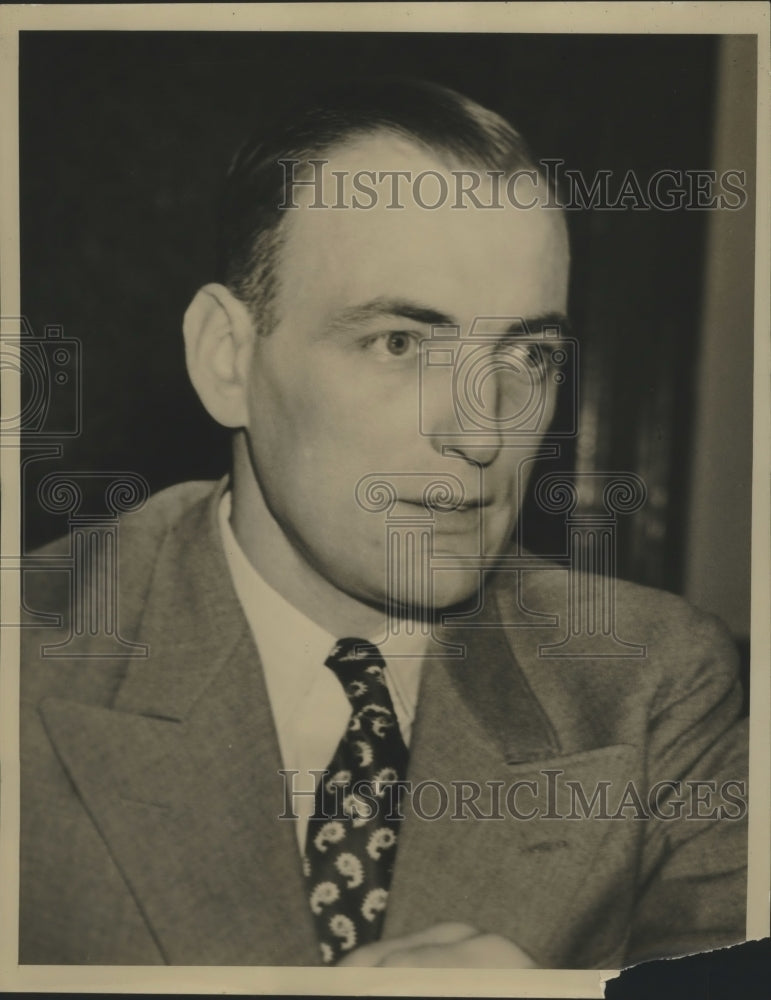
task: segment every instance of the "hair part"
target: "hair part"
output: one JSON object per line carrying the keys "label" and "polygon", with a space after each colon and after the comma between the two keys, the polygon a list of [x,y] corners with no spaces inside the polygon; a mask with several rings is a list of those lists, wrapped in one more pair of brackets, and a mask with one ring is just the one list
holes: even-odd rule
{"label": "hair part", "polygon": [[275,117],[272,123],[250,136],[235,155],[225,180],[220,221],[219,268],[221,281],[245,304],[254,318],[259,333],[269,333],[276,324],[275,306],[279,284],[279,268],[286,212],[279,207],[287,201],[286,174],[280,160],[293,160],[305,165],[309,159],[324,158],[332,148],[349,140],[388,131],[445,157],[488,170],[538,169],[522,137],[503,117],[449,88],[424,81],[387,78],[346,82],[303,105]]}

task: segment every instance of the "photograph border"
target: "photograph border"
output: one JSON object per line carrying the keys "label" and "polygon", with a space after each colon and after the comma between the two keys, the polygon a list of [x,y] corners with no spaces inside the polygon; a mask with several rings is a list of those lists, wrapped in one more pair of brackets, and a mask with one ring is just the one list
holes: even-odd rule
{"label": "photograph border", "polygon": [[[600,3],[284,4],[219,5],[187,4],[129,5],[6,5],[0,12],[0,64],[2,129],[0,271],[1,315],[20,316],[18,116],[18,40],[20,31],[110,30],[197,31],[286,31],[455,32],[644,34],[740,34],[757,36],[758,65],[755,289],[754,424],[752,511],[751,685],[749,834],[750,838],[747,916],[747,940],[768,936],[771,875],[771,683],[768,666],[771,649],[771,506],[769,499],[771,416],[769,385],[771,362],[769,273],[771,258],[771,171],[769,9],[765,3]],[[24,966],[18,965],[19,735],[19,628],[0,629],[0,691],[1,719],[0,880],[5,887],[0,902],[0,986],[1,990],[160,993],[286,994],[592,997],[603,995],[603,982],[617,975],[617,970],[450,970],[250,967]],[[19,447],[11,435],[0,450],[2,493],[1,552],[21,553]],[[20,599],[20,577],[11,564],[0,594],[0,621],[16,620]],[[18,372],[2,370],[2,413],[19,413],[20,394]]]}

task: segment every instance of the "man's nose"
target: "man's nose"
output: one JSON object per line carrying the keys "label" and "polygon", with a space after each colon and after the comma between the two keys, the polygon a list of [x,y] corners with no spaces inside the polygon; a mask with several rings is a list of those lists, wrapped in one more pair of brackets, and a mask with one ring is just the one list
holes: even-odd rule
{"label": "man's nose", "polygon": [[436,450],[444,455],[463,459],[469,463],[483,467],[487,467],[492,464],[500,451],[501,444],[499,439],[495,442],[485,435],[472,438],[467,436],[460,440],[444,441],[439,446],[435,445]]}
{"label": "man's nose", "polygon": [[494,462],[502,447],[502,432],[500,416],[501,388],[499,375],[492,366],[489,372],[472,384],[461,377],[454,377],[450,382],[435,386],[430,400],[423,399],[433,408],[428,423],[432,446],[440,454],[460,458],[471,464],[487,467]]}

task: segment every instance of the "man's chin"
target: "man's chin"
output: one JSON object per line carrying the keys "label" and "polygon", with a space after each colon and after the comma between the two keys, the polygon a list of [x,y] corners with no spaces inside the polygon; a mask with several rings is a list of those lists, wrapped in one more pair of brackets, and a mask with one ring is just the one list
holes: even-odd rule
{"label": "man's chin", "polygon": [[473,610],[480,602],[481,581],[482,573],[478,570],[435,570],[428,579],[423,581],[412,580],[409,589],[397,588],[383,600],[384,606],[400,617],[421,620],[430,619],[440,613],[463,606]]}
{"label": "man's chin", "polygon": [[436,612],[465,607],[471,610],[479,606],[481,601],[482,575],[481,570],[454,570],[437,570],[432,577],[430,592],[430,605]]}
{"label": "man's chin", "polygon": [[415,576],[408,580],[394,581],[390,592],[368,591],[364,588],[351,595],[371,607],[404,619],[427,620],[445,611],[467,606],[471,611],[479,605],[483,572],[478,569],[437,569],[426,579]]}

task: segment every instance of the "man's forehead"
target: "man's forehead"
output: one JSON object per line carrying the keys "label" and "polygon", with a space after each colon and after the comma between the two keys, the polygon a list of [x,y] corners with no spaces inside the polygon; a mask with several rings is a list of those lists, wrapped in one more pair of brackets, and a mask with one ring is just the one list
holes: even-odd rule
{"label": "man's forehead", "polygon": [[[330,147],[321,156],[329,161],[331,169],[378,171],[405,169],[420,171],[426,169],[448,170],[452,168],[461,168],[461,161],[446,151],[434,148],[412,136],[408,136],[398,131],[381,127],[370,131],[353,134],[349,138]],[[466,160],[465,166],[470,168],[473,164]],[[479,163],[474,164],[479,169]]]}
{"label": "man's forehead", "polygon": [[[493,164],[482,154],[472,156],[460,147],[455,151],[449,141],[441,148],[399,131],[381,127],[368,132],[355,134],[307,160],[324,161],[324,170],[335,192],[342,191],[343,182],[356,178],[385,195],[377,199],[377,206],[392,203],[395,188],[402,196],[400,201],[406,201],[411,193],[421,195],[420,187],[425,186],[425,199],[418,197],[416,204],[430,212],[459,205],[461,210],[473,209],[475,201],[494,190],[501,195],[502,207],[517,210],[518,205],[530,207],[532,202],[551,203],[545,178],[533,167],[513,163],[505,168]],[[296,188],[296,200],[306,205],[312,204],[316,198],[316,188],[304,183]],[[447,197],[439,199],[431,196],[429,178],[440,175],[447,185]],[[306,181],[311,175],[318,178],[319,167],[311,169],[302,162],[297,165],[297,176]],[[476,198],[455,196],[473,190]],[[513,183],[506,197],[506,186]],[[516,175],[514,183],[508,179]]]}
{"label": "man's forehead", "polygon": [[378,230],[385,238],[462,236],[475,230],[480,240],[517,243],[520,236],[534,253],[544,244],[554,253],[567,241],[562,211],[554,207],[545,179],[533,169],[521,167],[508,172],[443,153],[398,134],[380,130],[371,134],[357,136],[312,158],[314,165],[298,164],[285,203],[296,207],[287,210],[287,224],[302,230],[303,238],[317,231],[366,242],[374,241]]}
{"label": "man's forehead", "polygon": [[[522,309],[534,313],[563,309],[568,256],[563,223],[559,213],[536,204],[526,209],[501,203],[500,207],[478,208],[471,201],[460,206],[455,202],[454,177],[464,168],[401,136],[378,133],[348,142],[325,154],[323,171],[309,184],[307,171],[294,191],[297,208],[287,210],[281,274],[284,295],[295,296],[301,287],[320,304],[333,295],[339,301],[358,302],[385,295],[406,297],[431,304],[465,318],[477,309],[485,313]],[[481,200],[492,181],[484,176],[484,167],[467,167],[482,174],[476,193]],[[438,173],[448,186],[443,205],[431,207],[443,190]],[[517,191],[532,202],[523,185]]]}

